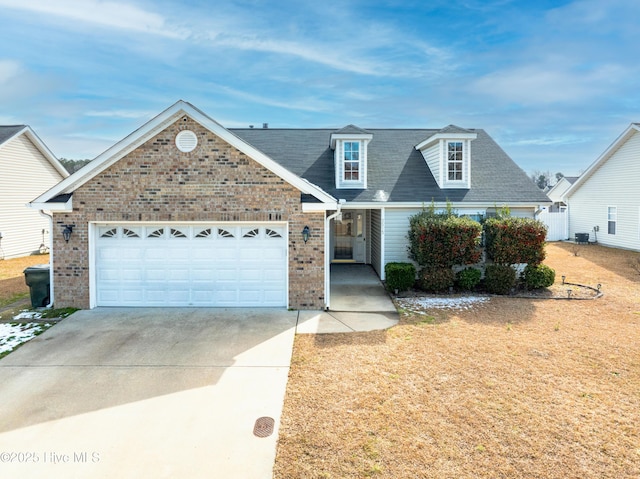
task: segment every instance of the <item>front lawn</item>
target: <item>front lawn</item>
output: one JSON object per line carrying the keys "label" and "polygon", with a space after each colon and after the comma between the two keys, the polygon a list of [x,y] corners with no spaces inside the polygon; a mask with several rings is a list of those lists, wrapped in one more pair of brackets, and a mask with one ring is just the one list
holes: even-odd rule
{"label": "front lawn", "polygon": [[592,285],[602,284],[603,298],[581,301],[495,297],[458,307],[425,303],[420,307],[403,310],[400,324],[390,330],[367,333],[297,336],[282,421],[275,470],[275,478],[608,478],[640,478],[640,274],[631,266],[639,254],[591,245],[576,248],[569,244],[549,244],[545,263],[556,270],[556,280]]}

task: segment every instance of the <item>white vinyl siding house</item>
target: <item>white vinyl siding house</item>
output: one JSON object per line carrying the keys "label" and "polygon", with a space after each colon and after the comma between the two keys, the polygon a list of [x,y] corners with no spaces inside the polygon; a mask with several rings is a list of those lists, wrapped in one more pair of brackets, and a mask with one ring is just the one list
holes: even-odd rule
{"label": "white vinyl siding house", "polygon": [[634,123],[620,136],[598,160],[591,165],[588,169],[565,194],[569,210],[569,237],[573,239],[576,233],[589,233],[589,240],[608,246],[640,251],[640,187],[640,126]]}
{"label": "white vinyl siding house", "polygon": [[[37,138],[30,128],[25,126],[5,141],[0,143],[0,233],[2,237],[0,245],[0,257],[9,258],[29,255],[39,251],[42,245],[48,249],[49,245],[50,225],[49,220],[40,214],[38,210],[28,208],[26,204],[52,187],[68,175],[61,165]],[[0,130],[10,127],[0,127]]]}

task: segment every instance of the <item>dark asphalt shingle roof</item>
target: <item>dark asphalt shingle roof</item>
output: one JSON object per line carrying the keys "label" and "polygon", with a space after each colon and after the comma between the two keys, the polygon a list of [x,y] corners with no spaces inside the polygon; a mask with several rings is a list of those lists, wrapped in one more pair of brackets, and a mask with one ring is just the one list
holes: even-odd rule
{"label": "dark asphalt shingle roof", "polygon": [[26,125],[21,125],[1,126],[0,124],[0,144],[2,144],[17,133],[26,127]]}
{"label": "dark asphalt shingle roof", "polygon": [[334,129],[229,129],[235,134],[295,174],[318,186],[336,198],[351,201],[372,201],[377,190],[383,190],[389,194],[389,202],[462,202],[480,202],[500,205],[519,202],[536,203],[549,203],[547,197],[493,140],[484,130],[467,130],[453,126],[459,132],[477,133],[477,138],[471,142],[471,189],[440,189],[420,152],[414,147],[443,129],[357,129],[374,135],[368,146],[368,173],[366,190],[348,189],[335,189],[334,154],[330,147],[331,134],[341,131]]}

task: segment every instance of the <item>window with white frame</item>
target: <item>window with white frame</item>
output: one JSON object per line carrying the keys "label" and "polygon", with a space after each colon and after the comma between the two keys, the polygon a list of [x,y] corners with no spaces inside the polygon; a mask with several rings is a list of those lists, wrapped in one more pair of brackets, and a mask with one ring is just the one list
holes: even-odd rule
{"label": "window with white frame", "polygon": [[360,142],[355,142],[345,141],[343,148],[343,181],[360,181]]}
{"label": "window with white frame", "polygon": [[613,206],[614,207],[610,206],[609,208],[608,206],[608,234],[614,235],[616,234],[617,212],[617,207]]}
{"label": "window with white frame", "polygon": [[463,142],[447,142],[447,175],[448,181],[463,181]]}

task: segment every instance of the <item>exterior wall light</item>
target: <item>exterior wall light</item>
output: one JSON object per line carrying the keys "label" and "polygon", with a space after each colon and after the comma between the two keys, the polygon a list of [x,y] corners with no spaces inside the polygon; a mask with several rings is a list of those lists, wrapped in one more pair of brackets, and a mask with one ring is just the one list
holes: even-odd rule
{"label": "exterior wall light", "polygon": [[65,241],[66,242],[68,243],[70,238],[73,231],[73,227],[76,225],[63,225],[64,227],[62,234]]}
{"label": "exterior wall light", "polygon": [[302,237],[305,243],[309,240],[310,234],[310,230],[309,226],[305,226],[302,231]]}

